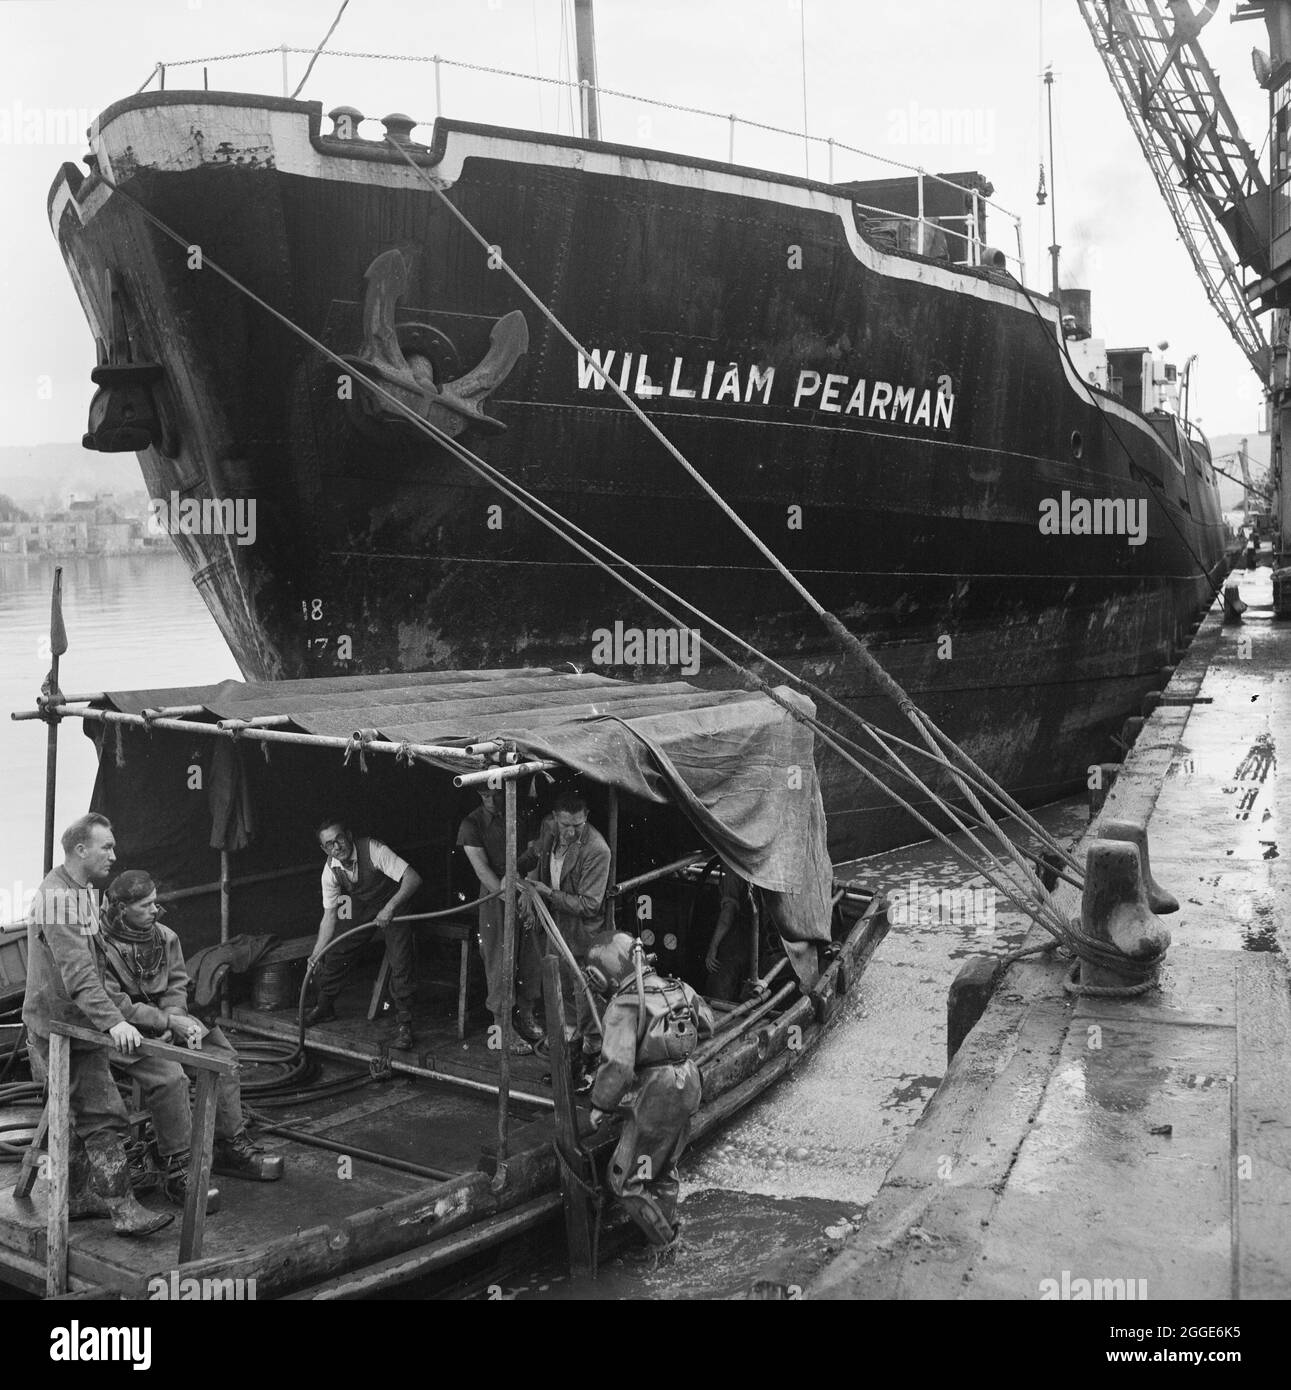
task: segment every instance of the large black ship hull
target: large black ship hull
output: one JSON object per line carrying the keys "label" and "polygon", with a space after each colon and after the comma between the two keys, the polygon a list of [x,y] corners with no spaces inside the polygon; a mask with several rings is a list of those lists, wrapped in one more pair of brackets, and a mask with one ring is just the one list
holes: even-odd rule
{"label": "large black ship hull", "polygon": [[[971,755],[1028,803],[1054,796],[1116,753],[1111,737],[1151,686],[1224,566],[1224,529],[1208,464],[1167,450],[1142,415],[1083,386],[1061,349],[1056,307],[993,271],[961,271],[877,250],[859,233],[848,198],[828,186],[611,146],[438,122],[432,147],[409,152],[497,251],[490,260],[397,151],[320,135],[318,105],[220,94],[166,93],[123,101],[99,119],[92,144],[107,182],[65,166],[51,193],[51,221],[105,355],[157,363],[158,442],[139,456],[153,498],[255,500],[256,538],[184,533],[180,506],[166,520],[243,672],[253,680],[396,670],[594,663],[607,657],[603,630],[660,627],[661,619],[436,445],[375,411],[361,382],[347,400],[346,374],[202,263],[207,257],[336,353],[354,357],[371,345],[373,263],[396,249],[409,273],[392,316],[404,351],[420,353],[442,388],[485,359],[497,320],[518,309],[528,325],[528,348],[484,405],[505,434],[468,426],[460,440],[567,517],[771,655],[889,728],[900,722],[797,597],[495,264],[502,257],[820,600],[873,646],[884,666]],[[836,855],[864,853],[910,836],[910,825],[826,754],[821,774]],[[1041,505],[1063,496],[1141,503],[1145,535],[1043,534]],[[608,673],[660,680],[679,673],[614,648]],[[707,656],[688,680],[727,684],[738,678]],[[181,235],[181,247],[143,218],[140,204]]]}

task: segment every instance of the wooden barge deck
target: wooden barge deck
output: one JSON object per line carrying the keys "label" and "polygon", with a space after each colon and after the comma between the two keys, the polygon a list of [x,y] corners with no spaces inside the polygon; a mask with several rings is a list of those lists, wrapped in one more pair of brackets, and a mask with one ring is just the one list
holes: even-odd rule
{"label": "wooden barge deck", "polygon": [[[545,1057],[511,1058],[511,1134],[505,1174],[496,1182],[497,1096],[497,1053],[489,1051],[482,1028],[458,1040],[455,1004],[421,989],[415,1014],[417,1047],[408,1053],[389,1050],[389,1024],[365,1018],[374,975],[358,971],[342,996],[337,1020],[309,1032],[324,1057],[324,1079],[353,1079],[352,1091],[261,1112],[271,1124],[301,1130],[336,1147],[320,1148],[280,1134],[264,1133],[260,1142],[287,1161],[284,1180],[268,1185],[217,1178],[222,1206],[207,1219],[202,1259],[178,1265],[179,1223],[144,1241],[116,1237],[105,1221],[76,1222],[69,1230],[68,1287],[71,1297],[160,1298],[202,1290],[207,1297],[356,1297],[449,1269],[545,1223],[559,1222],[562,1206]],[[700,1142],[808,1055],[888,929],[880,899],[849,930],[835,959],[811,994],[786,1002],[705,1068],[705,1101],[693,1125],[694,1142]],[[12,1195],[18,1165],[0,1166],[0,1281],[37,1295],[45,1290],[47,1183],[41,1178],[27,1200]],[[295,1040],[295,1012],[236,1007],[228,1027],[236,1043],[267,1036]],[[604,1157],[615,1137],[605,1133],[584,1140],[589,1152]],[[390,1162],[443,1171],[443,1178],[398,1169]],[[483,1088],[456,1085],[446,1075]]]}

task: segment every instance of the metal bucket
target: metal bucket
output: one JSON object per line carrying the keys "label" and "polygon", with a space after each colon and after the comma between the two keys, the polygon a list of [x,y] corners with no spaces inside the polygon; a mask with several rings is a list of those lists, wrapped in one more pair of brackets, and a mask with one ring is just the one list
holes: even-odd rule
{"label": "metal bucket", "polygon": [[252,984],[251,1005],[254,1009],[269,1011],[297,1007],[307,961],[302,958],[269,963],[260,967],[254,972]]}

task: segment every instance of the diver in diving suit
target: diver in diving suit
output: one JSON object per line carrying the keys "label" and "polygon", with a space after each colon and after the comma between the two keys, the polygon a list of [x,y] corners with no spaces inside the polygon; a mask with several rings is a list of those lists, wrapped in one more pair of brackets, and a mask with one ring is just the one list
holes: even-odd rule
{"label": "diver in diving suit", "polygon": [[598,1127],[608,1112],[617,1110],[627,1116],[607,1174],[610,1187],[656,1251],[673,1244],[680,1228],[675,1218],[678,1191],[677,1164],[688,1142],[690,1122],[701,1101],[701,1072],[691,1058],[700,1039],[712,1035],[715,1020],[706,1002],[684,982],[659,975],[646,961],[639,942],[623,932],[601,939],[589,949],[587,975],[594,990],[608,1001],[604,1014],[601,1060],[591,1092],[592,1124]]}

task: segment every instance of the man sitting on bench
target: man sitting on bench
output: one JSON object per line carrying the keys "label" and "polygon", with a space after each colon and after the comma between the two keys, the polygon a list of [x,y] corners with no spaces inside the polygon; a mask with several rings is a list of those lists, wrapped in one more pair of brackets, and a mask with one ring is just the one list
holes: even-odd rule
{"label": "man sitting on bench", "polygon": [[412,926],[392,920],[422,884],[421,876],[382,842],[371,836],[353,837],[342,819],[332,816],[321,821],[317,830],[320,846],[328,857],[321,878],[323,915],[311,960],[312,965],[335,935],[345,901],[349,904],[347,929],[372,922],[373,931],[355,934],[323,957],[319,974],[317,1003],[305,1020],[310,1027],[335,1018],[335,1006],[355,951],[366,945],[376,930],[384,928],[390,968],[390,986],[396,1013],[395,1049],[413,1048],[412,1007],[415,990],[415,959]]}
{"label": "man sitting on bench", "polygon": [[[32,1077],[43,1084],[49,1076],[50,1027],[57,1020],[100,1030],[120,1052],[134,1051],[141,1035],[112,1002],[104,986],[104,955],[96,948],[100,915],[96,887],[106,881],[115,860],[115,838],[107,817],[91,812],[74,821],[61,836],[64,861],[42,880],[28,917],[28,970],[22,1017],[29,1031]],[[111,1216],[116,1235],[145,1237],[172,1222],[174,1214],[149,1212],[137,1203],[131,1187],[126,1150],[130,1118],[111,1074],[107,1050],[73,1040],[69,1058],[71,1141],[68,1183],[68,1219]]]}
{"label": "man sitting on bench", "polygon": [[[108,887],[99,943],[105,960],[104,986],[109,998],[125,1019],[143,1034],[224,1056],[236,1063],[236,1053],[217,1027],[209,1029],[187,1013],[188,977],[178,936],[158,920],[164,910],[156,901],[156,886],[146,871],[132,870],[118,875]],[[111,1057],[112,1068],[140,1083],[144,1103],[151,1113],[166,1197],[180,1206],[186,1200],[192,1121],[187,1075],[179,1063],[135,1054],[127,1047]],[[215,1138],[212,1169],[217,1174],[258,1181],[272,1181],[282,1177],[282,1158],[266,1155],[246,1134],[237,1076],[220,1076],[216,1094]]]}

